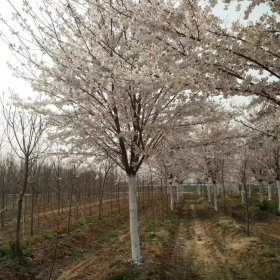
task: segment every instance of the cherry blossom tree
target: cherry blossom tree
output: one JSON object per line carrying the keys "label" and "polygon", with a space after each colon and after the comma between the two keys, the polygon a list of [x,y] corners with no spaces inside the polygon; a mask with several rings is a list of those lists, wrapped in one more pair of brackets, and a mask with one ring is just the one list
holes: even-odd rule
{"label": "cherry blossom tree", "polygon": [[159,60],[161,48],[156,44],[141,40],[131,24],[126,22],[127,17],[121,11],[135,6],[135,2],[105,1],[92,2],[83,0],[73,1],[41,1],[38,12],[28,1],[24,1],[22,10],[17,10],[11,1],[7,0],[15,9],[14,18],[24,33],[20,33],[4,21],[16,38],[16,43],[7,42],[12,50],[21,58],[23,67],[14,69],[17,74],[31,83],[33,89],[44,94],[39,101],[25,105],[47,116],[53,128],[51,139],[59,139],[71,151],[89,153],[94,149],[115,163],[126,172],[129,186],[130,229],[131,237],[132,259],[138,264],[141,260],[137,222],[136,174],[146,158],[150,156],[165,136],[173,122],[189,108],[203,96],[197,92],[186,92],[181,82],[174,82],[174,75],[177,65],[172,72],[172,65],[168,65],[169,60],[168,53]]}

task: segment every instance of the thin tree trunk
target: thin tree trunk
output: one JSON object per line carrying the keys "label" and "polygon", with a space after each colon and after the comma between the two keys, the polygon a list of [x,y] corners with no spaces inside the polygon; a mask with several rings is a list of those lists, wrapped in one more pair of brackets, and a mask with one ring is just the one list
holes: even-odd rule
{"label": "thin tree trunk", "polygon": [[15,244],[13,250],[13,256],[16,257],[22,257],[22,249],[20,243],[20,231],[21,225],[22,209],[23,199],[27,186],[28,182],[29,170],[29,159],[27,156],[25,159],[25,165],[24,180],[22,188],[22,190],[19,195],[18,205],[17,218],[16,233],[16,237]]}
{"label": "thin tree trunk", "polygon": [[143,177],[143,184],[142,185],[143,189],[142,192],[143,190],[142,196],[143,194],[142,202],[143,200],[143,208],[145,208],[145,182]]}
{"label": "thin tree trunk", "polygon": [[119,214],[120,212],[120,181],[119,179],[117,186],[117,196],[118,208]]}
{"label": "thin tree trunk", "polygon": [[34,226],[34,195],[35,189],[34,184],[33,182],[32,187],[31,203],[31,222],[30,235],[33,236],[34,234],[33,230]]}
{"label": "thin tree trunk", "polygon": [[277,184],[278,196],[278,214],[280,214],[280,180],[277,180]]}
{"label": "thin tree trunk", "polygon": [[260,182],[259,187],[259,193],[260,199],[260,203],[263,204],[264,197],[263,194],[263,184],[264,183]]}
{"label": "thin tree trunk", "polygon": [[211,187],[208,183],[207,185],[207,189],[208,197],[208,203],[211,204]]}
{"label": "thin tree trunk", "polygon": [[170,199],[170,207],[171,211],[174,211],[174,196],[172,183],[169,184]]}
{"label": "thin tree trunk", "polygon": [[162,206],[162,218],[164,222],[164,197],[163,188],[162,177],[162,173],[161,171],[160,184],[161,192]]}
{"label": "thin tree trunk", "polygon": [[272,185],[273,184],[269,183],[268,188],[268,200],[271,201],[272,199]]}
{"label": "thin tree trunk", "polygon": [[214,205],[214,210],[217,211],[218,211],[217,196],[217,185],[215,184],[213,184],[213,191]]}
{"label": "thin tree trunk", "polygon": [[74,177],[71,188],[70,192],[69,205],[68,219],[67,228],[67,232],[69,235],[70,231],[71,218],[72,206],[72,198],[75,182],[75,177]]}
{"label": "thin tree trunk", "polygon": [[249,207],[248,202],[247,191],[247,187],[245,182],[244,187],[245,192],[244,195],[244,201],[245,199],[244,203],[246,212],[246,231],[248,237],[250,235],[249,228],[249,221],[250,223],[249,216]]}
{"label": "thin tree trunk", "polygon": [[4,228],[4,212],[5,204],[5,200],[4,185],[2,188],[2,206],[0,210],[1,210],[1,227]]}
{"label": "thin tree trunk", "polygon": [[244,206],[245,202],[245,191],[244,184],[242,184],[241,189],[242,203]]}
{"label": "thin tree trunk", "polygon": [[249,194],[248,195],[250,199],[252,195],[252,185],[250,185],[248,186],[249,190]]}
{"label": "thin tree trunk", "polygon": [[133,262],[138,263],[138,265],[141,261],[140,244],[139,240],[138,225],[138,219],[137,214],[138,216],[137,206],[136,185],[136,178],[133,176],[128,176],[129,196],[129,202],[130,222],[130,234],[131,238],[132,258]]}

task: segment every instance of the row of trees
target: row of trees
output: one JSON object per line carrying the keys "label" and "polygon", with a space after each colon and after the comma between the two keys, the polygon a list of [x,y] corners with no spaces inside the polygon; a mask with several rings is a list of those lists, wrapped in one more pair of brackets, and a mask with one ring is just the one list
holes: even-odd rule
{"label": "row of trees", "polygon": [[[276,1],[264,1],[270,12],[253,23],[244,24],[238,20],[227,29],[222,21],[213,15],[212,10],[217,1],[205,1],[202,6],[199,1],[121,1],[55,0],[43,1],[36,7],[25,0],[22,9],[16,8],[10,0],[6,0],[14,9],[13,23],[2,19],[3,24],[14,36],[2,35],[3,39],[22,63],[22,68],[14,68],[15,73],[29,82],[35,90],[43,94],[38,101],[20,104],[44,115],[53,133],[50,139],[60,141],[70,153],[96,154],[110,159],[126,173],[129,189],[130,224],[132,259],[137,263],[141,262],[137,217],[136,174],[147,159],[159,154],[159,163],[168,154],[179,154],[180,161],[190,165],[195,157],[199,168],[189,170],[212,180],[215,186],[219,176],[225,181],[226,155],[230,154],[233,145],[240,147],[244,141],[229,140],[235,137],[231,122],[225,121],[217,125],[209,126],[205,131],[213,135],[203,140],[204,133],[198,123],[216,123],[221,112],[213,107],[211,96],[221,95],[228,97],[236,94],[254,97],[252,105],[258,109],[266,104],[268,113],[274,107],[276,112],[280,103],[278,99],[279,89],[279,25],[277,18],[279,11]],[[245,15],[249,19],[252,11],[261,1],[250,0]],[[167,160],[161,167],[167,169],[174,164]],[[199,158],[193,150],[193,146],[199,147],[196,151],[203,155]],[[183,157],[186,153],[192,157],[192,161]],[[248,5],[247,1],[237,1],[244,5]]]}

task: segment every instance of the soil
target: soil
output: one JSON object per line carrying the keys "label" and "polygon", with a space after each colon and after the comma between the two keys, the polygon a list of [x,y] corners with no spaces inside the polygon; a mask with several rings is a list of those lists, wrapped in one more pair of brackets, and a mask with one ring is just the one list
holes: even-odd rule
{"label": "soil", "polygon": [[[252,219],[250,226],[250,236],[246,235],[244,228],[245,210],[237,197],[227,197],[227,207],[224,212],[222,204],[219,212],[214,212],[212,205],[208,204],[206,199],[191,193],[186,193],[174,212],[170,213],[161,208],[163,204],[159,199],[153,202],[147,200],[147,205],[139,208],[139,227],[143,264],[137,265],[130,262],[130,246],[128,216],[128,209],[122,209],[121,213],[115,212],[105,216],[101,221],[94,221],[86,227],[77,228],[70,236],[63,235],[59,242],[57,255],[55,259],[52,279],[65,280],[183,280],[189,279],[230,280],[252,279],[261,280],[280,280],[280,217],[268,211],[260,211],[256,207],[251,209]],[[14,280],[19,279],[49,279],[54,251],[54,242],[44,240],[41,244],[32,245],[50,260],[45,262],[36,260],[33,256],[28,259],[26,264],[19,264],[9,258],[0,258],[0,268],[2,279]],[[65,255],[66,250],[72,250],[72,256]],[[32,247],[26,251],[32,252]],[[78,249],[79,254],[75,253]]]}
{"label": "soil", "polygon": [[[279,217],[267,212],[258,214],[261,219],[256,219],[251,224],[251,236],[247,237],[242,226],[228,215],[221,213],[215,213],[210,205],[206,204],[205,200],[195,197],[189,196],[188,202],[184,206],[181,212],[181,221],[179,226],[178,233],[172,252],[172,256],[166,264],[162,278],[171,280],[200,279],[230,279],[228,280],[248,279],[273,280],[280,279],[280,252]],[[235,214],[240,217],[243,210],[241,207],[235,209]]]}

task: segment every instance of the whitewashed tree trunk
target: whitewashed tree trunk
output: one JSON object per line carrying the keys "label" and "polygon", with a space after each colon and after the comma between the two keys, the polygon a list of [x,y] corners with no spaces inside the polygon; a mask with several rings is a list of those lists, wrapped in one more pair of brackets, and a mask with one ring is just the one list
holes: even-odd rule
{"label": "whitewashed tree trunk", "polygon": [[252,194],[252,187],[253,186],[249,185],[249,190],[248,197],[251,198]]}
{"label": "whitewashed tree trunk", "polygon": [[130,234],[131,240],[132,258],[133,262],[137,263],[137,264],[141,263],[141,259],[140,246],[138,228],[138,216],[137,205],[136,184],[136,177],[134,176],[128,176],[129,196],[129,202],[130,222]]}
{"label": "whitewashed tree trunk", "polygon": [[260,203],[262,204],[264,199],[263,194],[263,185],[261,182],[259,185],[259,189]]}
{"label": "whitewashed tree trunk", "polygon": [[277,180],[277,184],[278,196],[278,212],[280,215],[280,180]]}
{"label": "whitewashed tree trunk", "polygon": [[245,189],[243,183],[241,189],[242,200],[242,204],[245,204]]}
{"label": "whitewashed tree trunk", "polygon": [[270,183],[268,186],[268,200],[271,201],[272,199],[272,186]]}
{"label": "whitewashed tree trunk", "polygon": [[211,188],[209,184],[207,186],[208,200],[209,205],[211,202]]}
{"label": "whitewashed tree trunk", "polygon": [[215,183],[213,186],[213,190],[214,204],[214,210],[217,211],[218,211],[217,196],[217,186]]}
{"label": "whitewashed tree trunk", "polygon": [[170,183],[169,186],[170,200],[170,208],[172,212],[174,209],[174,196],[172,183]]}
{"label": "whitewashed tree trunk", "polygon": [[177,204],[179,202],[180,198],[180,192],[179,185],[180,184],[176,183],[176,187],[177,197]]}
{"label": "whitewashed tree trunk", "polygon": [[217,196],[217,197],[221,195],[221,189],[219,184],[216,184]]}

